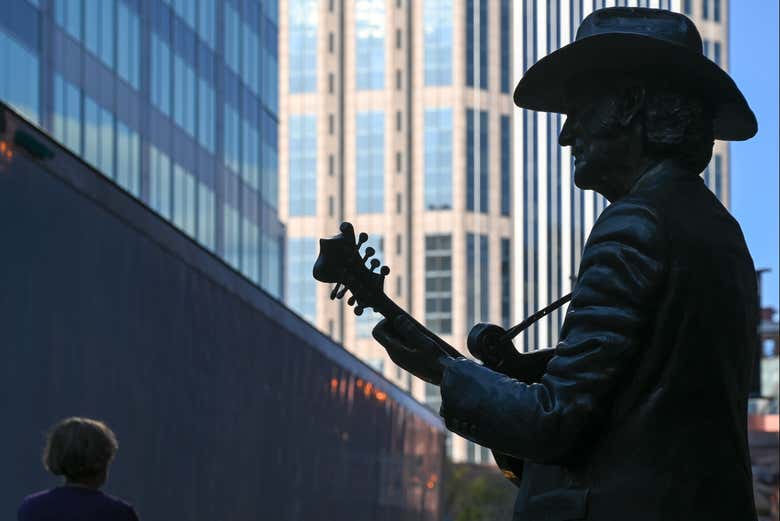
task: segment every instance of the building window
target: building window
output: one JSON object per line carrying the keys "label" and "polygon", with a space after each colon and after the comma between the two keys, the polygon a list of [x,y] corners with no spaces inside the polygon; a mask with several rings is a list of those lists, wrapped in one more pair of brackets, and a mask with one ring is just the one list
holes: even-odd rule
{"label": "building window", "polygon": [[402,253],[402,235],[397,233],[396,238],[396,255],[401,255]]}
{"label": "building window", "polygon": [[402,47],[402,30],[397,28],[396,33],[396,49],[401,49]]}
{"label": "building window", "polygon": [[716,23],[721,21],[721,0],[713,0],[713,19]]}
{"label": "building window", "polygon": [[117,121],[117,131],[116,135],[117,139],[117,173],[116,180],[123,188],[138,198],[140,194],[140,138],[138,133],[120,121]]}
{"label": "building window", "polygon": [[489,291],[488,280],[489,268],[488,239],[487,235],[479,235],[479,244],[477,245],[477,235],[468,232],[466,236],[467,294],[466,302],[467,308],[467,327],[471,327],[478,322],[488,321],[488,295]]}
{"label": "building window", "polygon": [[396,71],[396,90],[401,90],[403,86],[402,78],[402,72],[399,68]]}
{"label": "building window", "polygon": [[448,108],[426,109],[424,116],[424,196],[426,209],[431,210],[452,209],[452,110]]}
{"label": "building window", "polygon": [[260,280],[259,276],[260,272],[260,248],[259,243],[260,239],[258,226],[248,217],[243,217],[241,229],[242,233],[241,270],[248,278],[259,285]]}
{"label": "building window", "polygon": [[167,42],[154,32],[151,32],[151,82],[150,91],[152,104],[161,112],[167,116],[171,116],[170,107],[171,85],[171,53],[170,48]]}
{"label": "building window", "polygon": [[451,334],[452,330],[452,243],[450,235],[427,235],[425,239],[425,316],[426,326],[438,334]]}
{"label": "building window", "polygon": [[191,237],[195,238],[196,218],[195,206],[196,204],[196,186],[195,177],[189,171],[179,164],[174,163],[173,170],[173,222],[177,227]]}
{"label": "building window", "polygon": [[288,5],[289,21],[289,79],[290,83],[289,88],[291,93],[315,92],[317,87],[316,79],[317,61],[317,16],[311,14],[317,12],[318,0],[290,0]]}
{"label": "building window", "polygon": [[384,115],[381,111],[357,112],[356,123],[356,207],[358,213],[382,213],[384,208]]}
{"label": "building window", "polygon": [[[371,338],[373,329],[382,317],[379,313],[374,312],[372,308],[365,308],[361,316],[355,315],[355,330],[357,338]],[[368,241],[362,244],[359,251],[362,258],[367,247],[372,247],[375,251],[374,257],[384,264],[384,244],[383,237],[378,235],[369,235]],[[309,263],[311,265],[311,258]],[[311,273],[311,266],[309,269]]]}
{"label": "building window", "polygon": [[214,252],[215,244],[215,195],[213,189],[200,181],[197,181],[198,201],[197,220],[198,218],[197,231],[197,240],[204,246]]}
{"label": "building window", "polygon": [[85,160],[102,173],[110,178],[114,178],[114,116],[110,111],[102,107],[89,97],[84,96],[84,149],[83,156]]}
{"label": "building window", "polygon": [[683,0],[683,13],[687,15],[691,15],[692,14],[691,9],[691,0]]}
{"label": "building window", "polygon": [[259,192],[260,187],[260,138],[259,131],[249,119],[242,119],[241,123],[242,127],[241,169],[242,177],[247,186]]}
{"label": "building window", "polygon": [[334,12],[335,4],[335,0],[329,0],[328,9],[330,13]]}
{"label": "building window", "polygon": [[[262,147],[262,153],[261,157],[262,165],[261,187],[262,191],[262,200],[271,208],[276,210],[278,206],[278,124],[275,118],[266,110],[260,110],[260,119]],[[281,253],[281,246],[280,239],[272,238],[278,243]],[[281,283],[277,283],[275,286],[277,286],[281,295]]]}
{"label": "building window", "polygon": [[[466,85],[472,87],[478,84],[481,89],[488,89],[488,0],[466,0],[465,18],[466,34]],[[475,79],[475,66],[479,77],[477,83]],[[476,14],[479,18],[478,22]]]}
{"label": "building window", "polygon": [[329,94],[333,94],[334,90],[334,74],[329,72],[328,77],[328,90]]}
{"label": "building window", "polygon": [[507,329],[510,327],[511,315],[511,253],[510,240],[506,238],[501,238],[500,242],[501,254],[501,326]]}
{"label": "building window", "polygon": [[713,43],[714,57],[714,62],[719,65],[721,65],[721,43],[717,41]]}
{"label": "building window", "polygon": [[114,2],[103,2],[88,3],[83,13],[84,17],[84,34],[85,46],[93,55],[97,56],[104,65],[113,70],[114,46]]}
{"label": "building window", "polygon": [[333,196],[329,196],[328,199],[328,213],[330,217],[333,217],[334,213],[334,200]]}
{"label": "building window", "polygon": [[216,41],[215,20],[215,0],[200,0],[198,3],[198,17],[197,32],[202,41],[205,42],[210,49],[214,50]]}
{"label": "building window", "polygon": [[511,19],[511,7],[510,0],[501,0],[500,5],[500,90],[504,93],[509,93],[511,85],[511,39],[510,29]]}
{"label": "building window", "polygon": [[399,191],[396,195],[396,213],[400,215],[402,212],[403,207],[402,200],[402,195]]}
{"label": "building window", "polygon": [[226,167],[236,174],[241,171],[241,156],[240,152],[241,134],[241,120],[236,109],[227,103],[223,106],[224,122],[223,141],[224,155],[223,161]]}
{"label": "building window", "polygon": [[395,296],[397,297],[401,297],[402,295],[402,283],[403,279],[400,275],[396,277],[396,287]]}
{"label": "building window", "polygon": [[425,0],[423,18],[424,42],[424,77],[426,86],[437,86],[450,85],[452,81],[453,13],[452,0]]}
{"label": "building window", "polygon": [[328,117],[328,131],[331,136],[335,133],[335,118],[333,114],[329,114]]}
{"label": "building window", "polygon": [[317,243],[315,238],[305,237],[290,237],[287,243],[288,269],[286,270],[287,280],[285,295],[288,305],[295,311],[312,323],[316,321],[316,298],[317,286],[311,283],[311,262],[317,253]]}
{"label": "building window", "polygon": [[54,4],[55,22],[61,27],[71,36],[77,40],[81,40],[81,9],[82,1],[57,0]]}
{"label": "building window", "polygon": [[[226,66],[236,74],[240,75],[241,71],[240,54],[241,28],[241,22],[239,14],[236,10],[229,2],[224,3],[224,48],[223,53]],[[291,28],[294,27],[291,20]]]}
{"label": "building window", "polygon": [[710,0],[702,0],[702,18],[706,21],[709,17],[709,4]]}
{"label": "building window", "polygon": [[398,174],[402,173],[402,164],[403,162],[402,157],[402,153],[400,152],[396,152],[396,173]]}
{"label": "building window", "polygon": [[328,50],[330,54],[334,53],[335,47],[335,36],[333,32],[330,32],[328,36]]}
{"label": "building window", "polygon": [[[478,121],[475,117],[473,109],[467,109],[466,142],[466,207],[468,211],[478,211],[482,213],[488,213],[488,181],[489,177],[488,116],[487,111],[480,111]],[[477,123],[479,127],[478,132],[476,127]]]}
{"label": "building window", "polygon": [[195,138],[195,92],[196,88],[195,75],[194,69],[180,56],[174,52],[174,92],[177,94],[173,97],[174,105],[173,115],[175,123],[189,135]]}
{"label": "building window", "polygon": [[117,16],[117,48],[120,50],[117,53],[117,71],[120,77],[126,81],[135,89],[139,89],[140,83],[140,27],[138,15],[131,9],[126,6],[122,1],[116,3],[118,9]]}
{"label": "building window", "polygon": [[384,0],[356,0],[355,4],[356,32],[356,89],[361,90],[374,90],[384,88],[385,54],[384,46],[385,24]]}
{"label": "building window", "polygon": [[709,40],[705,39],[703,39],[703,55],[709,58],[710,56],[710,44]]}
{"label": "building window", "polygon": [[171,218],[170,203],[171,177],[170,169],[171,165],[169,156],[155,147],[154,145],[150,145],[149,150],[149,204],[153,210],[167,219]]}
{"label": "building window", "polygon": [[[223,257],[227,263],[236,269],[240,269],[240,225],[241,219],[238,211],[226,202],[223,206],[222,236],[224,245],[223,248]],[[238,198],[234,192],[234,198]]]}
{"label": "building window", "polygon": [[213,154],[215,151],[215,133],[216,111],[216,100],[214,88],[208,80],[198,77],[198,126],[197,130],[198,138],[198,142],[207,150]]}
{"label": "building window", "polygon": [[396,115],[396,131],[401,133],[402,129],[402,112],[397,110]]}
{"label": "building window", "polygon": [[292,114],[289,119],[289,215],[294,216],[316,215],[316,197],[317,179],[316,172],[317,154],[316,115],[302,115]]}
{"label": "building window", "polygon": [[[53,108],[53,133],[56,139],[76,154],[81,154],[81,95],[78,88],[55,73],[54,77]],[[3,87],[2,95],[4,99],[9,99],[6,95],[5,82],[0,78],[0,83]],[[3,40],[7,37],[0,31],[0,45],[4,44]],[[12,77],[5,75],[5,80]],[[11,63],[15,62],[12,58]]]}
{"label": "building window", "polygon": [[511,176],[511,125],[509,116],[503,115],[500,117],[501,123],[501,127],[500,174],[501,182],[500,205],[501,215],[510,216],[511,200],[510,182]]}
{"label": "building window", "polygon": [[335,174],[335,158],[333,154],[329,154],[328,159],[328,175],[332,178]]}
{"label": "building window", "polygon": [[261,242],[260,247],[261,261],[260,284],[263,288],[276,298],[282,298],[282,240],[280,237],[269,235],[261,231],[260,238]]}

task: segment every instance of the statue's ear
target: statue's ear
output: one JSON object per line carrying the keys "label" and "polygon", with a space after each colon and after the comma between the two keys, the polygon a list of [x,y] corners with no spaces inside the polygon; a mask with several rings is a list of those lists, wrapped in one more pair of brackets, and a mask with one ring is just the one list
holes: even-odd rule
{"label": "statue's ear", "polygon": [[622,93],[621,100],[619,104],[619,117],[620,123],[624,126],[628,126],[640,112],[645,104],[646,94],[646,90],[644,86],[640,84],[633,84],[624,88]]}

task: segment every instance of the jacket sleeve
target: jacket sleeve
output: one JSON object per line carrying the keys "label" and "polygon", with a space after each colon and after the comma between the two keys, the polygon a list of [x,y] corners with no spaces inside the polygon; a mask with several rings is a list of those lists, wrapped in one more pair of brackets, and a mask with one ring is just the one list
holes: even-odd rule
{"label": "jacket sleeve", "polygon": [[601,417],[608,411],[621,379],[630,376],[637,352],[652,316],[664,275],[664,257],[657,218],[652,210],[637,202],[619,201],[608,207],[596,223],[585,247],[573,296],[560,333],[560,340],[540,382],[527,384],[464,359],[452,360],[445,370],[441,385],[442,404],[440,413],[449,429],[482,445],[509,456],[547,463],[565,463],[573,458],[579,443],[597,433]]}

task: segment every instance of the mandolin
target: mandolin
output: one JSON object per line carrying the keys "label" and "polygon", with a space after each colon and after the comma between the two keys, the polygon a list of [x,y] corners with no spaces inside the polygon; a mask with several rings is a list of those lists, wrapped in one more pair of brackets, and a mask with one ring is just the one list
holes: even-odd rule
{"label": "mandolin", "polygon": [[[347,305],[354,306],[355,315],[361,315],[366,308],[371,308],[389,320],[404,313],[434,341],[439,349],[446,355],[453,358],[465,358],[459,351],[414,319],[384,293],[384,282],[391,269],[386,266],[381,266],[381,262],[372,256],[377,252],[371,247],[367,247],[364,254],[360,255],[360,248],[368,239],[367,233],[360,233],[356,238],[353,226],[348,221],[340,224],[340,233],[333,237],[320,239],[320,251],[313,269],[313,278],[324,283],[335,284],[330,294],[331,300],[344,298],[348,290],[352,293],[347,299]],[[505,477],[519,486],[523,461],[493,451],[494,458]]]}

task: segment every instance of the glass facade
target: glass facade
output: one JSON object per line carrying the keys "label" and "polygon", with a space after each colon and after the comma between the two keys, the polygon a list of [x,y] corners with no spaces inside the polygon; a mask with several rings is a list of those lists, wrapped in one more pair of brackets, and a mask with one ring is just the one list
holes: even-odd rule
{"label": "glass facade", "polygon": [[289,30],[289,93],[315,92],[317,85],[317,18],[314,14],[318,8],[318,0],[289,0],[288,4]]}
{"label": "glass facade", "polygon": [[356,208],[358,213],[383,213],[384,206],[384,113],[380,111],[369,111],[365,112],[358,112],[356,118],[356,149],[355,153],[356,193]]}
{"label": "glass facade", "polygon": [[509,93],[512,87],[511,82],[511,25],[512,21],[511,4],[510,0],[500,0],[500,15],[499,19],[500,27],[500,90],[504,93]]}
{"label": "glass facade", "polygon": [[450,235],[426,235],[425,240],[425,322],[427,327],[437,334],[452,334],[452,240]]}
{"label": "glass facade", "polygon": [[[182,231],[276,296],[282,297],[282,257],[284,253],[284,229],[277,216],[278,126],[277,4],[275,0],[144,0],[53,0],[49,2],[11,2],[0,15],[0,60],[15,72],[0,79],[0,98],[49,131],[57,140]],[[52,27],[45,46],[39,35],[42,27]],[[218,141],[217,128],[223,129]]]}
{"label": "glass facade", "polygon": [[448,108],[425,109],[424,120],[424,145],[425,209],[430,210],[452,209],[452,148],[453,144],[452,131],[452,110]]}
{"label": "glass facade", "polygon": [[500,209],[501,215],[509,216],[511,208],[511,196],[512,198],[511,186],[511,117],[506,115],[500,115],[500,178],[501,182],[500,199]]}
{"label": "glass facade", "polygon": [[488,214],[489,208],[488,202],[489,178],[489,145],[488,141],[489,131],[488,111],[479,111],[479,119],[475,119],[475,111],[467,108],[466,115],[466,206],[468,211],[475,211]]}
{"label": "glass facade", "polygon": [[509,238],[501,238],[500,241],[500,277],[501,299],[501,325],[506,329],[510,328],[512,319],[511,312],[511,243]]}
{"label": "glass facade", "polygon": [[316,215],[317,159],[317,131],[315,115],[290,115],[289,122],[289,214],[293,216]]}
{"label": "glass facade", "polygon": [[316,320],[317,298],[316,300],[317,286],[311,283],[312,259],[316,258],[318,246],[317,239],[310,237],[296,237],[288,239],[287,252],[287,266],[286,303],[295,311],[312,323]]}
{"label": "glass facade", "polygon": [[441,86],[452,85],[452,53],[453,31],[453,0],[424,0],[424,60],[425,68],[424,77],[426,86]]}
{"label": "glass facade", "polygon": [[384,47],[386,31],[385,26],[385,0],[355,0],[355,38],[356,88],[360,90],[368,90],[383,89],[385,85],[385,51]]}
{"label": "glass facade", "polygon": [[487,235],[466,233],[466,260],[467,274],[466,291],[467,295],[466,302],[466,323],[468,329],[477,323],[489,321],[488,311],[489,307],[489,243]]}
{"label": "glass facade", "polygon": [[466,38],[466,51],[465,55],[466,75],[466,85],[472,87],[477,86],[482,89],[488,89],[488,69],[489,63],[488,28],[489,20],[488,16],[489,0],[466,0],[465,18]]}

